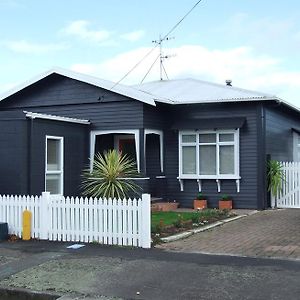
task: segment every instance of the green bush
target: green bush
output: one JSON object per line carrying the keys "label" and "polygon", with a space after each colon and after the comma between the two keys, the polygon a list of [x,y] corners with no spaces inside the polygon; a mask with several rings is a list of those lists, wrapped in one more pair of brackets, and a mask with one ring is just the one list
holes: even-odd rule
{"label": "green bush", "polygon": [[138,176],[134,160],[129,159],[127,155],[122,155],[122,153],[115,150],[110,150],[102,155],[99,153],[96,154],[93,164],[93,170],[88,169],[84,170],[82,177],[82,188],[84,196],[93,197],[120,198],[127,198],[129,195],[136,194],[140,188],[133,180],[129,179]]}

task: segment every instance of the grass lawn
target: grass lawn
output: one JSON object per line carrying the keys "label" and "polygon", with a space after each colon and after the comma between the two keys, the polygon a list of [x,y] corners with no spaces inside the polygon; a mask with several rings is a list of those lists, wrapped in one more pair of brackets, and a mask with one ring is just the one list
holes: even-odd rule
{"label": "grass lawn", "polygon": [[151,224],[155,226],[155,225],[159,225],[161,220],[162,220],[163,224],[166,225],[171,225],[175,222],[180,218],[184,221],[187,221],[192,220],[195,224],[198,219],[202,220],[214,218],[223,217],[227,212],[217,210],[213,209],[206,209],[206,210],[191,212],[178,212],[174,211],[166,212],[152,212],[151,215]]}
{"label": "grass lawn", "polygon": [[205,210],[190,212],[178,212],[174,211],[166,212],[151,212],[151,228],[152,234],[162,236],[166,236],[174,234],[181,231],[195,227],[201,226],[215,222],[232,216],[231,212],[227,210],[205,209]]}

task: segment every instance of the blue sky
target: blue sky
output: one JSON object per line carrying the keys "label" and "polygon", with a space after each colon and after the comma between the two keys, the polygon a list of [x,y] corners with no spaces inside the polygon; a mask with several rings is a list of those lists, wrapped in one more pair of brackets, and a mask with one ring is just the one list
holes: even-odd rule
{"label": "blue sky", "polygon": [[[0,64],[1,68],[0,81],[0,93],[54,66],[58,66],[93,75],[116,82],[153,46],[152,41],[170,30],[173,26],[197,1],[193,0],[178,1],[104,0],[66,0],[62,1],[54,0],[0,0]],[[276,1],[242,0],[203,0],[172,34],[176,38],[164,43],[164,53],[174,55],[164,63],[170,79],[191,77],[223,84],[226,78],[232,79],[234,86],[275,94],[292,103],[300,106],[300,2],[295,0]],[[151,55],[121,83],[130,84],[139,83],[157,56],[158,52],[154,51]],[[159,80],[158,64],[149,74],[145,81]]]}

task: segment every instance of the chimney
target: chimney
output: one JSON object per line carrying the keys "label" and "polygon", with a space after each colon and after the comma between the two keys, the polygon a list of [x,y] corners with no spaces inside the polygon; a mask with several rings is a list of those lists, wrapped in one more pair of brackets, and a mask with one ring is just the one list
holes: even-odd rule
{"label": "chimney", "polygon": [[227,86],[232,86],[232,80],[228,79],[225,81]]}

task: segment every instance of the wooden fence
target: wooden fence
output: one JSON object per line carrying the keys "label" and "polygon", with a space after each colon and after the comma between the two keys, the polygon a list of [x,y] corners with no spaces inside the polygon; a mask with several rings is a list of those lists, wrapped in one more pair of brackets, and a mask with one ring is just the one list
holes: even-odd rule
{"label": "wooden fence", "polygon": [[33,238],[44,239],[48,239],[52,241],[97,242],[103,244],[129,246],[135,246],[145,248],[150,248],[151,244],[150,194],[143,194],[141,199],[114,199],[67,197],[52,195],[45,191],[41,196],[0,196],[0,222],[8,222],[9,234],[15,234],[20,237],[22,236],[22,217],[24,209],[32,212],[31,235]]}
{"label": "wooden fence", "polygon": [[300,162],[280,162],[282,169],[284,173],[284,179],[282,183],[282,188],[279,194],[275,198],[272,194],[271,204],[272,202],[272,207],[285,208],[300,208]]}

